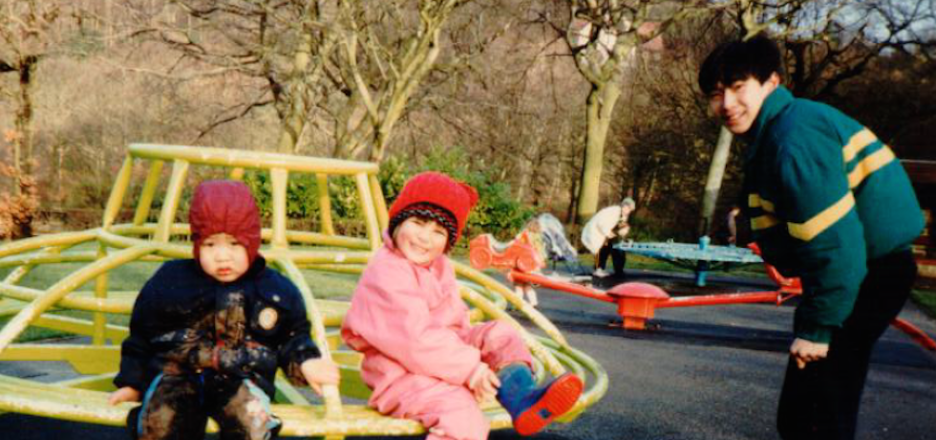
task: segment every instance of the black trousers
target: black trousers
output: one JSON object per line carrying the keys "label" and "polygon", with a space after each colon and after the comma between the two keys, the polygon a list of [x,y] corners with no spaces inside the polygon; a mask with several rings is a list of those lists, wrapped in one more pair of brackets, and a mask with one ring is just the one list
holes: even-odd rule
{"label": "black trousers", "polygon": [[607,240],[599,251],[597,263],[598,268],[604,269],[606,265],[609,256],[611,257],[614,269],[614,274],[620,276],[624,274],[624,269],[626,261],[626,252],[622,250],[614,248],[615,240]]}
{"label": "black trousers", "polygon": [[798,369],[794,358],[789,359],[779,404],[777,424],[781,437],[788,440],[819,439],[827,440],[854,439],[858,412],[873,347],[890,323],[899,313],[908,297],[916,277],[917,267],[910,251],[896,253],[868,262],[868,274],[863,282],[853,311],[841,328],[833,333],[826,359],[809,363],[803,370]]}

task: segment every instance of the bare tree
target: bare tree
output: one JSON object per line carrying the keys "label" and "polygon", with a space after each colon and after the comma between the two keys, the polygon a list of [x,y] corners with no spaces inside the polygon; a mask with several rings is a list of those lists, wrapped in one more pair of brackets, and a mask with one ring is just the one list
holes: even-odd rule
{"label": "bare tree", "polygon": [[564,37],[579,72],[590,85],[585,109],[587,125],[585,140],[585,150],[576,206],[576,220],[582,223],[597,211],[607,135],[618,100],[626,89],[634,67],[636,54],[640,48],[656,38],[670,25],[699,11],[698,2],[678,2],[655,0],[567,0],[563,2],[569,10],[564,22],[544,13],[542,21],[551,23],[558,34]]}
{"label": "bare tree", "polygon": [[62,6],[59,2],[48,0],[25,0],[13,2],[5,2],[0,9],[0,75],[15,76],[15,86],[7,86],[8,81],[0,82],[0,96],[16,103],[14,123],[14,132],[8,136],[13,146],[12,163],[14,170],[27,176],[31,175],[31,169],[34,107],[33,98],[36,72],[42,60],[54,52],[60,39],[59,28],[54,25],[62,16]]}
{"label": "bare tree", "polygon": [[871,61],[888,52],[899,52],[928,57],[936,46],[936,6],[932,0],[910,2],[898,0],[878,0],[865,2],[852,1],[839,4],[827,4],[833,2],[817,2],[792,19],[782,23],[779,34],[786,50],[790,87],[799,94],[826,100],[836,94],[836,88],[843,82],[862,74]]}
{"label": "bare tree", "polygon": [[[565,97],[582,94],[585,86],[569,56],[556,54],[565,50],[566,44],[552,29],[537,23],[529,1],[502,2],[497,11],[477,11],[487,15],[475,20],[454,22],[451,35],[455,57],[468,60],[468,68],[457,71],[447,87],[435,88],[425,101],[430,107],[427,112],[419,108],[410,120],[422,125],[443,126],[448,132],[435,132],[433,137],[415,140],[432,145],[455,145],[468,149],[473,157],[477,157],[479,168],[498,171],[499,181],[512,185],[514,197],[541,210],[562,211],[567,188],[580,177],[565,161],[570,146],[576,146],[583,122],[570,116],[581,113],[582,103]],[[463,35],[469,32],[487,36],[472,48],[465,45],[480,38]]]}
{"label": "bare tree", "polygon": [[410,101],[435,66],[445,45],[443,31],[454,11],[470,2],[465,0],[306,1],[210,0],[176,0],[147,11],[136,25],[135,35],[151,37],[179,51],[179,62],[162,74],[179,76],[236,75],[250,79],[250,87],[239,102],[223,111],[201,131],[203,135],[218,126],[238,119],[260,107],[274,106],[282,127],[277,150],[296,153],[314,146],[326,145],[328,154],[337,157],[363,158],[379,161],[385,156],[397,124],[406,113]]}

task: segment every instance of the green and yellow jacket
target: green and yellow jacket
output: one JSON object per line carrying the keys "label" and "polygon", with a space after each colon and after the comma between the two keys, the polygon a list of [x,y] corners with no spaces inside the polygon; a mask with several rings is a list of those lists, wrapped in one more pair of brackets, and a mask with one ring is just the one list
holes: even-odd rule
{"label": "green and yellow jacket", "polygon": [[868,261],[908,248],[925,225],[921,210],[907,175],[891,149],[861,124],[828,105],[804,99],[797,99],[781,85],[766,98],[752,128],[744,135],[751,143],[745,159],[744,194],[747,198],[745,210],[765,261],[777,267],[784,276],[801,276],[804,292],[795,314],[794,330],[796,337],[816,342],[829,342],[833,329],[840,327],[851,312],[867,270]]}

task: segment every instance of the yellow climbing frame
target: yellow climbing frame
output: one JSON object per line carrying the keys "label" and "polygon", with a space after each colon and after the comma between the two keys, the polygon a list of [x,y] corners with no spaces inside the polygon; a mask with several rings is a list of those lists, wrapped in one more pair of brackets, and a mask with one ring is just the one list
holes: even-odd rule
{"label": "yellow climbing frame", "polygon": [[[19,361],[66,361],[75,372],[73,378],[49,384],[0,374],[0,411],[114,426],[123,425],[131,404],[107,405],[107,397],[119,364],[119,343],[129,333],[125,325],[112,322],[115,315],[129,315],[138,290],[116,290],[109,287],[109,273],[129,263],[192,257],[188,225],[178,221],[179,206],[185,189],[196,186],[189,172],[193,166],[219,168],[231,179],[241,179],[246,169],[268,174],[272,189],[271,224],[263,229],[262,254],[297,285],[306,302],[315,340],[324,353],[342,366],[341,388],[326,387],[323,398],[308,399],[309,393],[296,389],[285,380],[277,379],[277,397],[273,411],[283,419],[283,436],[323,436],[331,439],[370,435],[413,435],[425,432],[419,423],[381,416],[363,403],[370,393],[360,378],[360,355],[341,346],[338,330],[348,302],[315,298],[315,293],[306,280],[302,269],[360,274],[372,251],[381,245],[381,232],[388,224],[386,205],[377,178],[377,164],[259,152],[202,147],[132,144],[118,174],[103,215],[101,227],[84,231],[49,234],[0,245],[0,271],[7,272],[0,284],[0,317],[7,320],[0,331],[0,363]],[[586,388],[575,409],[561,421],[569,422],[604,395],[608,385],[607,373],[592,358],[571,347],[553,324],[504,285],[469,266],[455,262],[464,300],[472,306],[473,320],[501,319],[519,328],[537,361],[537,370],[558,374],[570,370],[585,378]],[[320,218],[318,232],[289,230],[287,226],[287,191],[290,175],[312,174],[316,177]],[[335,233],[327,179],[337,176],[353,178],[358,194],[367,237],[352,237]],[[49,286],[28,287],[29,274],[44,266],[65,264],[74,271],[64,273]],[[31,327],[69,333],[76,337],[33,343],[16,341]],[[511,426],[508,414],[493,401],[483,406],[494,430]],[[525,315],[545,336],[533,336],[505,311],[508,302]],[[118,215],[131,200],[136,202],[131,223],[116,224]],[[147,222],[157,193],[163,195],[156,223]],[[131,185],[134,175],[146,176],[140,186]],[[63,315],[62,310],[81,312]],[[168,161],[172,170],[162,170]]]}

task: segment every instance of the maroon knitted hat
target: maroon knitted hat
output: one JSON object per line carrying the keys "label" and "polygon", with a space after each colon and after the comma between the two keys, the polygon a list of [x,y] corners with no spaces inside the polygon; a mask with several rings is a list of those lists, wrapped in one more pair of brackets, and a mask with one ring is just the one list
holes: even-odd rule
{"label": "maroon knitted hat", "polygon": [[199,260],[199,251],[203,240],[217,233],[226,233],[234,237],[246,248],[250,265],[256,259],[261,241],[261,228],[259,210],[248,186],[241,182],[228,180],[204,181],[196,187],[189,212],[194,258]]}
{"label": "maroon knitted hat", "polygon": [[444,174],[436,172],[424,172],[411,177],[401,192],[389,209],[389,232],[392,237],[395,228],[409,217],[418,216],[435,220],[448,230],[448,242],[446,250],[450,249],[457,242],[466,223],[470,211],[478,200],[478,195],[474,188],[465,183],[459,182]]}

